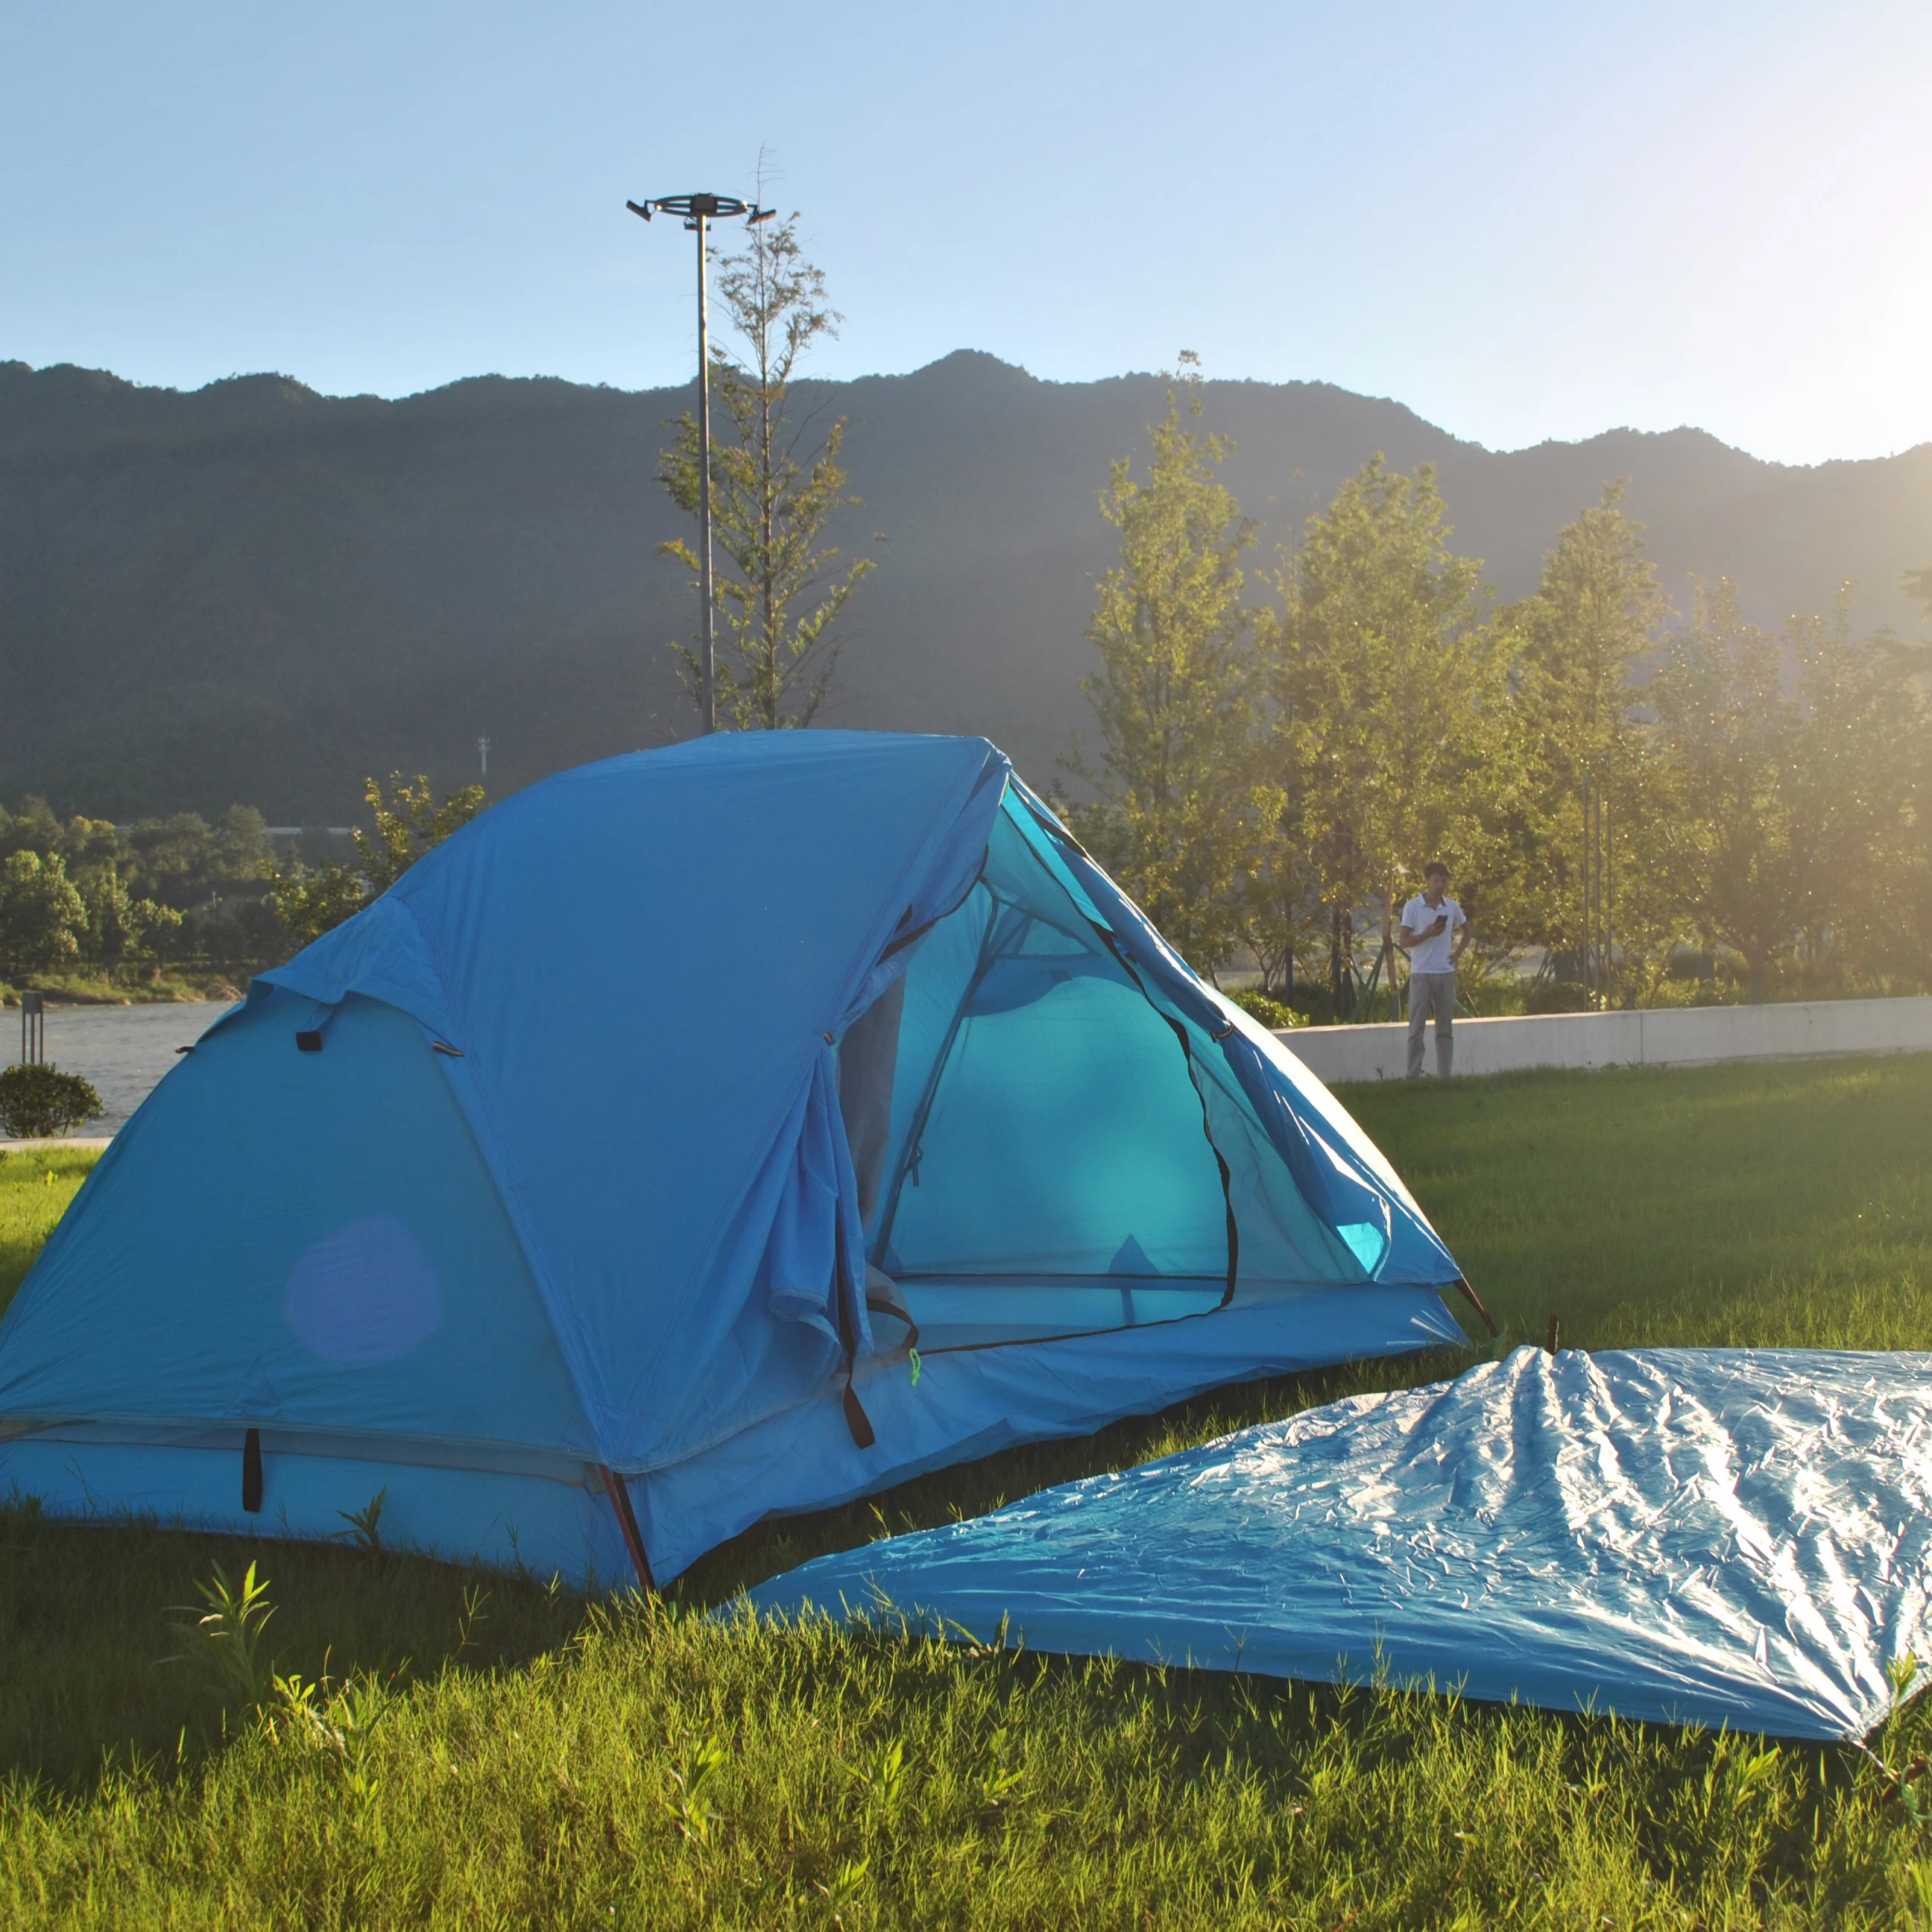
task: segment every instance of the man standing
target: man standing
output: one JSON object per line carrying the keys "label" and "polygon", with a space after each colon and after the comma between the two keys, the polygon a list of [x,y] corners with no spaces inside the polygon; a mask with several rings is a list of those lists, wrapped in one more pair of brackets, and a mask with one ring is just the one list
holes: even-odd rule
{"label": "man standing", "polygon": [[1397,940],[1411,957],[1407,1073],[1411,1080],[1422,1077],[1425,1027],[1432,1010],[1435,1016],[1437,1072],[1444,1078],[1450,1076],[1453,1058],[1453,1018],[1456,994],[1455,968],[1470,939],[1470,925],[1461,907],[1448,896],[1449,869],[1438,860],[1424,867],[1424,892],[1404,906]]}

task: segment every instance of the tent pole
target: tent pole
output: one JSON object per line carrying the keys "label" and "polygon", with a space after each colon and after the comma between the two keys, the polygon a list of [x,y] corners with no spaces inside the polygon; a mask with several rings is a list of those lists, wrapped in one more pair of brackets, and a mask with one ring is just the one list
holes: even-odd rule
{"label": "tent pole", "polygon": [[1481,1319],[1492,1337],[1500,1336],[1501,1330],[1474,1289],[1465,1277],[1459,1276],[1451,1286],[1466,1298]]}
{"label": "tent pole", "polygon": [[648,1596],[657,1594],[656,1587],[630,1498],[622,1478],[606,1465],[596,1465],[616,1512],[621,1532],[643,1592]]}

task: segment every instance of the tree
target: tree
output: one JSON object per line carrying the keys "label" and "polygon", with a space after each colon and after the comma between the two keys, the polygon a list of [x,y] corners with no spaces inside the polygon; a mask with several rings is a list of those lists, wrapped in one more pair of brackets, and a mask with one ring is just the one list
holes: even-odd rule
{"label": "tree", "polygon": [[1800,936],[1807,976],[1826,978],[1892,970],[1925,983],[1924,933],[1932,914],[1932,850],[1927,837],[1932,814],[1932,706],[1918,675],[1921,652],[1884,632],[1861,645],[1850,639],[1850,585],[1845,586],[1832,620],[1792,620],[1786,649],[1796,656],[1800,717],[1796,806],[1807,820],[1817,868]]}
{"label": "tree", "polygon": [[30,796],[23,801],[20,812],[10,814],[0,807],[0,860],[4,860],[20,851],[32,850],[46,857],[60,850],[62,829],[57,818],[44,800]]}
{"label": "tree", "polygon": [[1281,832],[1305,852],[1331,908],[1331,973],[1341,992],[1352,969],[1354,911],[1371,896],[1379,900],[1384,970],[1393,969],[1392,922],[1404,885],[1430,857],[1442,856],[1468,882],[1492,846],[1477,810],[1475,782],[1492,729],[1484,709],[1496,686],[1497,653],[1480,621],[1480,562],[1454,556],[1432,468],[1424,465],[1413,479],[1390,470],[1379,453],[1342,488],[1327,512],[1310,519],[1302,544],[1277,580],[1285,609],[1264,637],[1275,692],[1276,770],[1290,806]]}
{"label": "tree", "polygon": [[381,785],[373,778],[365,781],[364,799],[373,814],[374,832],[356,830],[350,835],[371,898],[384,892],[424,855],[474,818],[486,804],[486,789],[480,784],[463,786],[436,802],[426,776],[418,775],[412,787],[400,772],[391,774],[391,802],[385,803]]}
{"label": "tree", "polygon": [[194,813],[124,825],[77,814],[62,824],[42,800],[28,799],[18,814],[0,811],[0,859],[22,851],[58,862],[83,908],[81,920],[70,927],[76,950],[62,958],[102,968],[111,976],[136,963],[166,956],[178,947],[212,958],[220,948],[222,964],[243,964],[234,942],[241,940],[248,965],[278,956],[285,935],[264,902],[264,890],[272,880],[272,847],[262,814],[253,808],[234,806],[213,826]]}
{"label": "tree", "polygon": [[1285,792],[1272,813],[1264,815],[1235,910],[1239,938],[1261,969],[1262,993],[1285,998],[1293,992],[1296,963],[1318,954],[1332,937],[1333,916],[1324,896],[1324,881],[1299,837],[1300,823]]}
{"label": "tree", "polygon": [[391,776],[389,800],[386,802],[381,783],[373,777],[365,782],[364,796],[374,817],[374,832],[357,829],[351,833],[356,860],[312,869],[298,866],[277,876],[273,902],[283,925],[298,942],[306,945],[346,920],[392,885],[418,860],[474,818],[487,802],[483,786],[467,784],[436,802],[426,776],[418,775],[412,785],[397,772]]}
{"label": "tree", "polygon": [[183,922],[181,912],[147,898],[136,898],[128,890],[116,864],[110,862],[96,867],[79,878],[77,887],[85,911],[85,926],[80,938],[82,956],[90,963],[102,967],[110,975],[150,954],[155,936],[178,930]]}
{"label": "tree", "polygon": [[1800,929],[1815,870],[1806,827],[1796,810],[1796,712],[1782,694],[1783,662],[1778,639],[1744,620],[1735,584],[1721,578],[1714,587],[1697,586],[1692,626],[1673,635],[1645,694],[1653,706],[1675,798],[1666,843],[1678,884],[1706,944],[1727,943],[1745,958],[1753,1000],[1762,998],[1768,959]]}
{"label": "tree", "polygon": [[[716,704],[720,724],[740,730],[809,724],[826,696],[837,660],[830,628],[874,561],[863,558],[847,562],[826,538],[838,512],[860,504],[838,461],[848,418],[835,421],[812,448],[806,446],[812,416],[792,422],[792,386],[798,362],[820,335],[836,335],[840,317],[826,304],[824,275],[802,256],[796,214],[750,227],[744,249],[722,261],[717,284],[721,302],[745,346],[742,358],[713,344],[711,379],[729,430],[712,442],[713,544],[724,560],[715,586],[724,628],[718,641]],[[659,478],[680,510],[698,514],[702,488],[698,424],[688,414],[677,424],[673,448],[662,453]],[[659,547],[688,568],[701,589],[700,562],[691,542],[678,538]],[[696,650],[674,645],[684,662],[687,686],[701,704],[703,665]]]}
{"label": "tree", "polygon": [[1100,802],[1076,814],[1081,830],[1166,934],[1198,967],[1210,971],[1225,961],[1240,935],[1240,888],[1281,800],[1258,768],[1252,614],[1244,604],[1240,555],[1254,544],[1253,527],[1215,473],[1233,447],[1226,438],[1183,426],[1181,392],[1190,418],[1202,415],[1197,358],[1184,353],[1181,376],[1170,379],[1165,418],[1150,429],[1153,449],[1144,482],[1136,479],[1130,458],[1117,460],[1099,500],[1102,516],[1120,532],[1119,562],[1100,580],[1089,637],[1100,654],[1101,672],[1082,680],[1100,725],[1103,770],[1095,775],[1076,758],[1070,765],[1100,794]]}
{"label": "tree", "polygon": [[1846,596],[1832,621],[1793,620],[1782,640],[1744,620],[1734,584],[1699,589],[1692,626],[1670,639],[1664,660],[1644,694],[1654,705],[1673,801],[1667,847],[1688,910],[1706,944],[1724,944],[1744,958],[1752,1000],[1762,1000],[1772,962],[1807,932],[1815,942],[1885,923],[1894,892],[1908,871],[1927,744],[1922,700],[1903,668],[1884,648],[1852,645]]}
{"label": "tree", "polygon": [[16,850],[0,865],[0,969],[16,975],[44,971],[69,964],[78,957],[87,922],[85,908],[58,854],[46,856],[32,849]]}
{"label": "tree", "polygon": [[1624,482],[1606,484],[1600,502],[1564,529],[1544,562],[1537,592],[1498,619],[1507,634],[1514,681],[1505,770],[1514,778],[1520,808],[1496,815],[1511,857],[1514,919],[1499,905],[1484,923],[1492,933],[1559,950],[1578,949],[1596,937],[1585,896],[1592,898],[1612,938],[1622,937],[1628,955],[1652,950],[1669,920],[1666,902],[1650,887],[1658,872],[1648,861],[1648,830],[1654,820],[1645,734],[1634,716],[1636,671],[1654,644],[1667,607],[1642,550],[1642,528],[1624,512]]}
{"label": "tree", "polygon": [[[125,829],[92,863],[110,856],[129,862],[129,887],[184,912],[238,894],[257,895],[274,874],[274,850],[261,814],[254,808],[236,805],[213,825],[194,812],[178,814],[164,820],[146,819]],[[71,869],[78,870],[83,862],[77,849],[86,821],[76,819],[70,824],[62,843]]]}

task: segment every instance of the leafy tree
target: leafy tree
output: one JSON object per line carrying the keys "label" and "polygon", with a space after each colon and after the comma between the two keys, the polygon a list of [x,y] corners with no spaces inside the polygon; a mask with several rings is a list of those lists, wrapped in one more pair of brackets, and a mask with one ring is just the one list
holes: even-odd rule
{"label": "leafy tree", "polygon": [[136,961],[149,956],[157,938],[180,929],[184,917],[179,911],[146,898],[136,898],[130,892],[114,862],[94,867],[76,882],[85,913],[85,928],[80,938],[82,958],[112,974]]}
{"label": "leafy tree", "polygon": [[1332,910],[1324,899],[1322,878],[1298,837],[1299,821],[1285,793],[1274,812],[1264,815],[1236,908],[1238,936],[1260,968],[1264,994],[1290,992],[1297,964],[1317,956],[1332,934]]}
{"label": "leafy tree", "polygon": [[70,875],[77,884],[94,871],[103,867],[116,868],[128,860],[128,842],[113,822],[76,815],[61,828],[58,841],[51,849],[60,854]]}
{"label": "leafy tree", "polygon": [[1648,687],[1676,808],[1669,823],[1668,850],[1690,914],[1707,944],[1723,943],[1744,958],[1753,1000],[1762,999],[1772,963],[1803,939],[1814,959],[1829,943],[1868,947],[1892,934],[1921,860],[1926,768],[1932,754],[1924,696],[1889,640],[1857,646],[1850,639],[1848,596],[1842,596],[1833,620],[1793,620],[1782,640],[1745,620],[1731,582],[1700,590],[1693,626],[1670,638],[1664,662]]}
{"label": "leafy tree", "polygon": [[19,812],[10,814],[0,808],[0,860],[22,851],[32,851],[45,857],[60,850],[62,829],[58,820],[44,800],[31,796],[25,800]]}
{"label": "leafy tree", "polygon": [[1846,586],[1832,620],[1793,620],[1787,631],[1787,650],[1797,660],[1797,695],[1802,710],[1797,772],[1798,802],[1820,856],[1800,938],[1806,973],[1814,978],[1889,971],[1925,982],[1924,933],[1932,923],[1932,706],[1917,675],[1920,654],[1886,632],[1859,645],[1850,637],[1850,585]]}
{"label": "leafy tree", "polygon": [[480,784],[464,786],[436,802],[426,777],[418,775],[412,786],[398,772],[391,775],[389,802],[385,804],[381,784],[372,778],[365,782],[364,798],[373,814],[374,832],[356,830],[350,836],[372,898],[386,890],[419,859],[476,817],[486,803],[485,788]]}
{"label": "leafy tree", "polygon": [[308,868],[298,861],[286,872],[278,874],[272,899],[279,922],[299,946],[307,945],[359,912],[370,898],[364,876],[354,866],[334,862],[318,868]]}
{"label": "leafy tree", "polygon": [[46,856],[32,849],[16,850],[0,865],[0,969],[16,974],[44,971],[69,964],[78,957],[86,925],[86,909],[57,853]]}
{"label": "leafy tree", "polygon": [[1476,784],[1495,731],[1485,707],[1498,686],[1494,640],[1480,622],[1480,562],[1455,556],[1432,466],[1410,478],[1389,470],[1377,454],[1309,526],[1300,547],[1277,580],[1286,609],[1264,638],[1275,687],[1276,766],[1289,806],[1280,833],[1306,854],[1334,914],[1333,969],[1339,979],[1349,969],[1354,910],[1371,897],[1380,903],[1384,968],[1393,966],[1392,923],[1405,887],[1430,858],[1442,856],[1467,886],[1493,847],[1476,806]]}
{"label": "leafy tree", "polygon": [[167,958],[190,957],[204,963],[208,969],[238,980],[289,956],[289,934],[277,914],[272,892],[259,896],[236,896],[185,915],[179,932],[158,933],[152,943],[158,956]]}
{"label": "leafy tree", "polygon": [[1082,831],[1179,950],[1208,971],[1226,960],[1241,934],[1241,890],[1281,796],[1264,778],[1258,761],[1252,614],[1244,605],[1240,556],[1254,544],[1253,528],[1216,473],[1233,446],[1219,434],[1202,435],[1183,424],[1181,392],[1190,418],[1202,415],[1196,358],[1189,353],[1168,387],[1166,416],[1150,429],[1152,452],[1144,481],[1136,479],[1130,458],[1118,460],[1099,500],[1102,516],[1120,533],[1119,562],[1100,579],[1089,636],[1100,654],[1101,672],[1082,681],[1100,724],[1103,770],[1096,775],[1076,758],[1072,767],[1096,787],[1100,802],[1075,814]]}
{"label": "leafy tree", "polygon": [[[1648,833],[1657,807],[1645,733],[1635,717],[1636,671],[1655,640],[1668,607],[1642,550],[1642,528],[1624,512],[1626,484],[1606,484],[1600,502],[1564,529],[1544,561],[1536,592],[1498,617],[1514,673],[1508,746],[1485,807],[1510,854],[1510,891],[1495,894],[1484,924],[1492,936],[1567,950],[1586,939],[1582,896],[1588,869],[1603,872],[1595,884],[1610,926],[1630,956],[1652,953],[1671,924],[1668,902],[1656,891]],[[1586,854],[1586,800],[1609,820],[1601,848]]]}
{"label": "leafy tree", "polygon": [[272,847],[260,812],[236,805],[213,825],[194,813],[123,826],[77,814],[63,824],[40,800],[28,799],[16,814],[0,809],[0,858],[26,852],[58,863],[84,909],[80,921],[70,924],[76,950],[58,949],[59,960],[100,967],[112,976],[136,963],[172,954],[181,946],[211,958],[220,950],[223,964],[252,964],[279,954],[286,938],[262,899],[272,876]]}
{"label": "leafy tree", "polygon": [[[797,364],[819,336],[836,334],[839,317],[826,303],[824,275],[802,256],[796,214],[749,227],[744,249],[722,262],[717,285],[721,301],[744,346],[742,357],[713,344],[711,378],[729,430],[712,441],[713,548],[723,558],[714,582],[722,627],[716,654],[716,709],[720,726],[743,730],[809,724],[827,693],[838,653],[830,628],[874,560],[846,561],[826,538],[838,512],[858,505],[839,460],[848,419],[842,416],[812,446],[809,417],[793,422],[792,387]],[[698,424],[688,414],[677,424],[673,448],[662,453],[660,479],[680,510],[698,514],[702,485]],[[697,650],[676,645],[694,700],[703,703],[703,664]],[[692,543],[681,538],[660,546],[701,580],[700,560]]]}
{"label": "leafy tree", "polygon": [[1799,806],[1796,776],[1796,708],[1784,697],[1780,642],[1744,618],[1735,584],[1723,578],[1713,587],[1698,586],[1692,626],[1670,638],[1663,662],[1647,688],[1675,796],[1667,842],[1677,886],[1707,946],[1721,941],[1743,955],[1749,970],[1752,998],[1762,999],[1769,958],[1800,931],[1817,873],[1816,856]]}
{"label": "leafy tree", "polygon": [[262,815],[254,808],[236,805],[213,825],[195,813],[179,814],[166,820],[144,820],[127,829],[124,843],[134,860],[130,886],[161,902],[184,911],[239,892],[256,894],[275,876],[274,852]]}
{"label": "leafy tree", "polygon": [[475,817],[487,802],[481,784],[465,785],[437,802],[426,776],[419,775],[412,784],[398,772],[392,774],[387,801],[380,781],[368,778],[364,794],[374,819],[373,832],[357,829],[352,833],[356,860],[310,869],[298,865],[276,878],[273,902],[284,926],[301,944],[308,944],[348,919],[394,884],[418,860]]}

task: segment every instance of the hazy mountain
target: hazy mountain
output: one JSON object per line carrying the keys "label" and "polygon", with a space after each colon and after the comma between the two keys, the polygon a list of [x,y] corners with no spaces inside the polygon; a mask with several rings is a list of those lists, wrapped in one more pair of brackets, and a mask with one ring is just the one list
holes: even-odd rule
{"label": "hazy mountain", "polygon": [[[399,401],[322,397],[282,376],[240,377],[190,393],[136,388],[106,374],[0,364],[0,800],[40,790],[58,807],[118,816],[252,801],[280,823],[343,818],[366,772],[424,769],[442,784],[474,773],[477,735],[490,736],[493,791],[580,760],[685,734],[693,722],[664,645],[694,623],[681,573],[655,550],[679,525],[652,476],[664,424],[689,396],[484,377]],[[1113,458],[1141,451],[1162,398],[1154,378],[1047,384],[986,356],[963,352],[908,376],[805,386],[803,406],[849,416],[848,464],[864,502],[844,535],[881,560],[850,606],[830,723],[986,733],[1041,781],[1087,715],[1079,691],[1091,581],[1110,554],[1094,499]],[[1228,480],[1264,528],[1263,561],[1375,449],[1402,467],[1436,462],[1462,549],[1484,558],[1499,595],[1522,594],[1558,526],[1623,475],[1668,589],[1682,600],[1690,573],[1733,575],[1760,618],[1827,608],[1841,579],[1859,580],[1859,624],[1912,624],[1898,574],[1932,560],[1932,445],[1889,459],[1796,470],[1760,462],[1690,429],[1496,453],[1454,440],[1400,406],[1316,384],[1210,384],[1205,422],[1238,440]]]}

